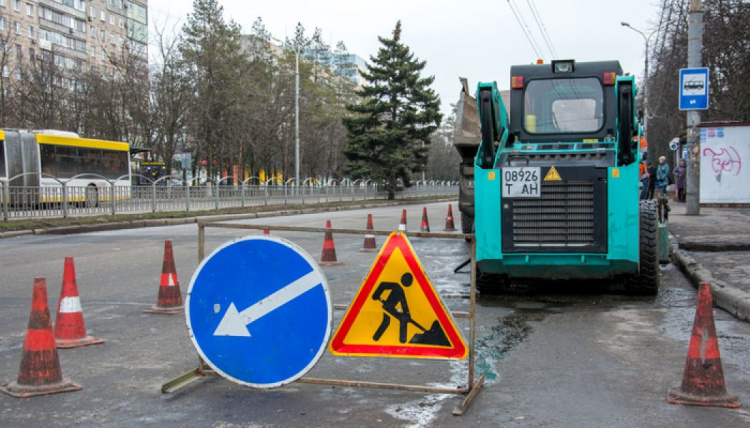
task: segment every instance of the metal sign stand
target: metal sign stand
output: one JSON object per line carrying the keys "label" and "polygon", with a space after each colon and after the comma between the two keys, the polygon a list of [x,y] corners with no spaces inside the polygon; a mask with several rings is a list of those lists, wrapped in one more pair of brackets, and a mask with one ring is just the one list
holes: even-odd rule
{"label": "metal sign stand", "polygon": [[[415,232],[408,236],[424,238],[459,239],[471,239],[471,266],[470,309],[468,313],[462,312],[451,312],[455,318],[469,318],[470,327],[469,332],[468,372],[467,387],[461,388],[451,388],[435,387],[424,385],[414,385],[347,380],[304,377],[298,378],[297,382],[322,385],[352,387],[364,387],[428,393],[465,395],[463,402],[454,408],[453,414],[459,416],[464,414],[479,391],[485,380],[485,374],[475,381],[474,376],[475,367],[476,311],[476,242],[473,234],[437,233]],[[375,235],[388,236],[392,232],[369,230],[290,227],[286,226],[250,225],[214,222],[202,222],[198,221],[198,248],[199,262],[205,258],[205,227],[237,229],[291,231],[306,232],[330,232],[340,234]],[[194,382],[207,376],[216,374],[203,359],[199,357],[198,366],[194,369],[163,384],[161,391],[166,394],[174,392]],[[346,305],[334,305],[334,309],[346,309]]]}

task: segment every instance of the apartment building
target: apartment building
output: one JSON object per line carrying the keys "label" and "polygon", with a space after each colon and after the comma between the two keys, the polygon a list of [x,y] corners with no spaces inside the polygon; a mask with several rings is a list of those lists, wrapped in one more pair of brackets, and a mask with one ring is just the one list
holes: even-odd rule
{"label": "apartment building", "polygon": [[141,59],[147,64],[148,24],[147,0],[0,0],[0,37],[7,60],[2,71],[4,78],[8,76],[24,58],[53,58],[56,64],[71,70],[97,70],[105,76],[115,72],[115,65],[126,55]]}

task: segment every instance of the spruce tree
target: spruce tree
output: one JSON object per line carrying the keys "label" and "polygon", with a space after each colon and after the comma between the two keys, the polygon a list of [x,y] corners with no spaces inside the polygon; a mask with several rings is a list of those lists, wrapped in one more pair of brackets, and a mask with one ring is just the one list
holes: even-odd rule
{"label": "spruce tree", "polygon": [[360,103],[346,106],[352,115],[344,119],[349,141],[344,152],[349,162],[348,169],[353,178],[366,178],[384,183],[389,199],[393,199],[402,185],[409,187],[411,174],[423,171],[426,167],[431,135],[439,126],[441,121],[439,97],[430,86],[434,80],[434,76],[424,78],[420,74],[427,62],[418,60],[406,45],[401,42],[401,21],[396,24],[392,38],[378,37],[382,45],[376,56],[370,58],[371,62],[363,76],[367,83],[357,94],[361,99]]}

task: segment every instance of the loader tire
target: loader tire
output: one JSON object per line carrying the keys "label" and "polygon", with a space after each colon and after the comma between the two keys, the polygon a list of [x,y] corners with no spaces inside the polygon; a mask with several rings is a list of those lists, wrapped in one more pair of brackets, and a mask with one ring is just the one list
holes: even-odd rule
{"label": "loader tire", "polygon": [[626,291],[630,294],[655,296],[658,292],[659,284],[658,234],[657,212],[655,201],[652,200],[640,201],[639,265],[639,272],[626,280]]}

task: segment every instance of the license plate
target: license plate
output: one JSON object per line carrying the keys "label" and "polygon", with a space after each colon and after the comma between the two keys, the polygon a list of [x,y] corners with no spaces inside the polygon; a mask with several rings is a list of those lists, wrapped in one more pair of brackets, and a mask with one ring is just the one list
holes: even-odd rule
{"label": "license plate", "polygon": [[540,167],[507,167],[502,169],[502,198],[539,198],[541,186],[541,174]]}

